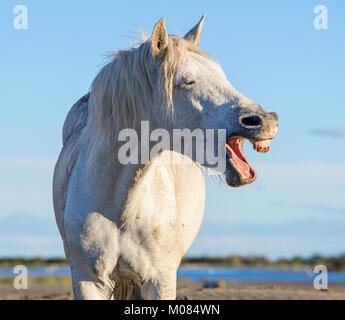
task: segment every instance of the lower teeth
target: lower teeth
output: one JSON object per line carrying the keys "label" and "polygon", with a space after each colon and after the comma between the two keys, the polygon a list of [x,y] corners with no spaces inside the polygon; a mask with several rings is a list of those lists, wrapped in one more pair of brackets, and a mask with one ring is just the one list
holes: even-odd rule
{"label": "lower teeth", "polygon": [[255,150],[261,153],[267,153],[268,152],[270,148],[260,148],[262,147],[256,148],[254,146],[254,150]]}

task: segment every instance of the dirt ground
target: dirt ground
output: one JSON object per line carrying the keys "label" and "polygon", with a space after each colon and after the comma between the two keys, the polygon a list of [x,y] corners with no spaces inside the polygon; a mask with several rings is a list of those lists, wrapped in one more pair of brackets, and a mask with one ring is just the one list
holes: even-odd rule
{"label": "dirt ground", "polygon": [[[177,299],[196,300],[216,299],[223,300],[274,300],[309,299],[313,300],[336,299],[345,300],[345,284],[335,283],[330,283],[327,291],[315,290],[312,283],[306,283],[248,282],[239,282],[221,281],[215,282],[193,281],[185,279],[179,279],[177,286]],[[29,278],[28,290],[18,290],[14,289],[11,279],[0,281],[0,300],[22,299],[29,300],[52,300],[69,300],[74,298],[70,278],[64,277],[56,277],[52,279],[37,278]]]}

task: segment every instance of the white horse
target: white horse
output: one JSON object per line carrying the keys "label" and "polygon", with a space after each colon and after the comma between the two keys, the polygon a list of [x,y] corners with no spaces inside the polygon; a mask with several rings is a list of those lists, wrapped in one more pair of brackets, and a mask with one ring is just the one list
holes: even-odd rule
{"label": "white horse", "polygon": [[197,161],[175,164],[170,157],[171,153],[183,159],[184,155],[171,148],[160,152],[146,163],[120,163],[118,155],[121,144],[118,138],[119,132],[125,128],[133,128],[138,134],[138,146],[146,142],[138,129],[142,120],[149,121],[151,131],[157,128],[164,128],[170,133],[177,128],[193,130],[225,129],[227,139],[222,148],[227,150],[224,174],[227,185],[239,186],[253,182],[257,175],[245,158],[242,148],[244,140],[248,139],[259,152],[268,152],[271,140],[278,131],[278,114],[265,111],[256,103],[243,96],[231,86],[220,66],[198,47],[204,20],[204,15],[197,25],[182,38],[174,35],[168,35],[165,26],[165,19],[161,19],[154,27],[151,38],[145,40],[136,47],[118,52],[101,70],[92,83],[90,93],[79,100],[72,108],[66,118],[63,130],[63,147],[55,168],[53,186],[54,208],[57,222],[63,241],[66,255],[71,267],[75,299],[176,299],[176,274],[181,260],[196,236],[203,218],[205,198],[204,174]]}

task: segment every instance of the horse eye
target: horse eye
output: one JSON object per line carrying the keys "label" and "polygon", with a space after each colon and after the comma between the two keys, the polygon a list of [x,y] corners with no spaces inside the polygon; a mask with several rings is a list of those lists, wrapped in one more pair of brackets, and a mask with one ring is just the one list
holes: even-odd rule
{"label": "horse eye", "polygon": [[182,82],[181,83],[176,85],[176,87],[185,88],[187,88],[191,86],[197,82],[193,80],[187,80]]}
{"label": "horse eye", "polygon": [[187,86],[195,84],[195,81],[194,80],[190,80],[190,81],[185,82],[185,85],[189,85]]}

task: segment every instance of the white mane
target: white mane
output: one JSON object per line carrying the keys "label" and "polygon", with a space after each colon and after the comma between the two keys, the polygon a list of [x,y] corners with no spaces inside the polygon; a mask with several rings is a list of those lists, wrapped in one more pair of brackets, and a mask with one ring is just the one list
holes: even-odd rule
{"label": "white mane", "polygon": [[112,60],[103,67],[93,81],[91,88],[89,103],[89,113],[86,131],[90,133],[92,138],[91,145],[93,141],[102,142],[103,146],[107,146],[111,143],[117,132],[124,128],[135,128],[139,121],[144,118],[144,115],[150,114],[150,109],[154,97],[167,106],[169,110],[173,111],[173,97],[174,75],[178,67],[182,62],[186,52],[191,51],[199,54],[203,56],[208,56],[203,52],[192,44],[191,42],[176,36],[170,36],[168,46],[164,54],[159,60],[160,68],[158,75],[152,74],[152,65],[154,62],[151,52],[151,41],[147,40],[135,47],[120,51],[112,56]]}

